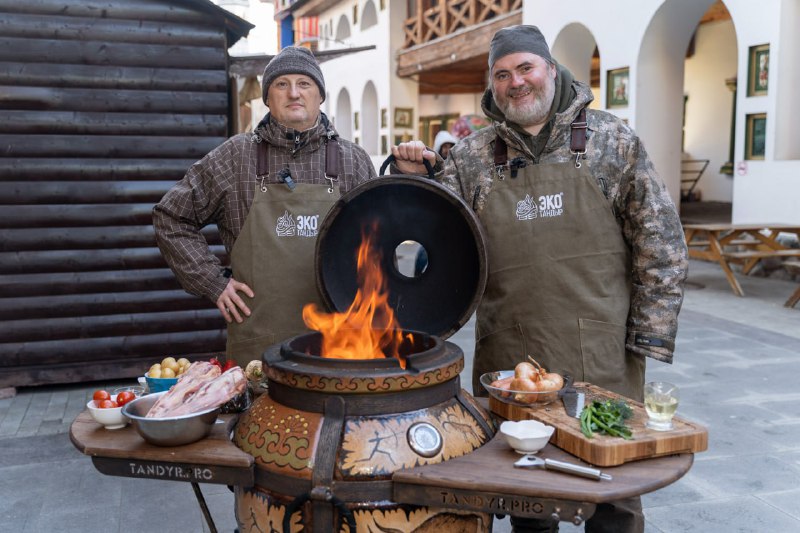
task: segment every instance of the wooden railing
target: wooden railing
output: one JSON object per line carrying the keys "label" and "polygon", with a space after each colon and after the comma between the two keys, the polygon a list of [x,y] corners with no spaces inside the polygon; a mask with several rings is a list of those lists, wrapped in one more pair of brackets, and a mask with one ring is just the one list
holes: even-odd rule
{"label": "wooden railing", "polygon": [[438,4],[432,7],[424,9],[431,2],[422,0],[416,0],[416,15],[405,20],[404,25],[405,40],[403,47],[407,48],[428,42],[455,32],[461,29],[476,25],[493,18],[522,8],[522,0],[439,0]]}

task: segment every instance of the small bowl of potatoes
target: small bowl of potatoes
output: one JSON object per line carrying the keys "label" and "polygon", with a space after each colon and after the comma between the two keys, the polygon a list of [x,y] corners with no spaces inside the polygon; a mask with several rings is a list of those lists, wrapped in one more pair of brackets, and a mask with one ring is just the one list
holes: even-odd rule
{"label": "small bowl of potatoes", "polygon": [[184,358],[176,359],[170,356],[165,358],[159,363],[153,364],[145,375],[145,379],[150,393],[162,392],[170,389],[177,381],[179,376],[183,374],[189,367],[191,363],[188,359]]}

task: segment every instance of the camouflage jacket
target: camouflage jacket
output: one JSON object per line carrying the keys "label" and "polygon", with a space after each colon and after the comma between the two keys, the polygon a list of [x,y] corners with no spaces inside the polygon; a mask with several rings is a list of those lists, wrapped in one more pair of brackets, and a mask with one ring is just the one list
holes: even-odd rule
{"label": "camouflage jacket", "polygon": [[[211,250],[200,229],[208,225],[216,224],[225,249],[229,255],[243,227],[253,201],[256,188],[262,180],[256,176],[257,150],[261,142],[268,142],[268,174],[264,183],[279,183],[278,171],[288,168],[296,183],[327,184],[324,172],[328,136],[339,136],[322,113],[316,126],[301,133],[285,127],[266,116],[253,133],[239,134],[227,140],[189,168],[185,177],[169,190],[153,210],[153,222],[158,245],[166,261],[186,291],[216,301],[229,281],[219,259]],[[359,183],[377,176],[370,158],[362,148],[344,139],[338,139],[340,172],[339,185],[342,195]]]}
{"label": "camouflage jacket", "polygon": [[[603,111],[587,109],[588,134],[586,152],[582,160],[596,178],[631,252],[632,287],[626,346],[628,350],[665,362],[672,362],[678,315],[683,299],[683,288],[688,266],[688,254],[683,232],[676,208],[664,184],[657,175],[641,141],[630,127],[614,115]],[[565,111],[555,115],[552,131],[542,153],[536,158],[529,150],[518,132],[509,127],[493,102],[491,92],[487,89],[482,101],[483,111],[494,121],[492,126],[477,131],[454,146],[438,177],[441,182],[459,195],[478,213],[484,208],[495,178],[493,149],[496,136],[501,136],[507,143],[509,160],[520,155],[530,163],[561,163],[576,159],[570,152],[570,125],[581,109],[593,99],[589,87],[580,82],[572,82],[577,96]]]}

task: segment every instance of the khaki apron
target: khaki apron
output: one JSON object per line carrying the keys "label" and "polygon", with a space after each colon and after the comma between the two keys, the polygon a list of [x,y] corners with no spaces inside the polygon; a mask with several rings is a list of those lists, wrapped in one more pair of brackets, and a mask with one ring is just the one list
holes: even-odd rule
{"label": "khaki apron", "polygon": [[477,311],[476,350],[473,375],[473,390],[478,394],[485,394],[477,378],[484,372],[511,369],[530,355],[550,371],[572,375],[576,381],[587,381],[636,400],[641,400],[645,368],[644,357],[625,352],[626,324],[630,302],[630,255],[609,204],[585,164],[579,168],[571,161],[563,164],[536,164],[517,169],[515,178],[506,176],[495,181],[484,210],[480,215],[487,235],[489,274],[486,290]]}
{"label": "khaki apron", "polygon": [[[302,309],[305,304],[314,303],[322,308],[321,300],[317,292],[314,257],[317,234],[324,217],[340,195],[338,184],[331,178],[331,185],[296,184],[292,191],[286,183],[258,184],[252,205],[241,232],[233,246],[231,258],[233,278],[248,285],[255,293],[253,300],[240,292],[252,313],[241,323],[228,323],[226,355],[242,367],[252,360],[260,360],[265,349],[271,345],[307,331],[302,318]],[[263,142],[260,149],[265,151],[267,143]],[[334,151],[335,145],[326,147]]]}

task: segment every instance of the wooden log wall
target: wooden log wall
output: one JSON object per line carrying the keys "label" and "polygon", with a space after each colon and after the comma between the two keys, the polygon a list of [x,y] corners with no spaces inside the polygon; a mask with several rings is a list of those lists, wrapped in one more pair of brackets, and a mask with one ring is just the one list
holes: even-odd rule
{"label": "wooden log wall", "polygon": [[[190,165],[226,139],[229,132],[228,37],[225,18],[200,8],[201,2],[157,0],[0,0],[0,388],[139,376],[167,355],[205,358],[224,350],[224,322],[211,302],[188,295],[180,287],[155,246],[150,210]],[[216,228],[205,230],[213,251],[226,261]]]}

